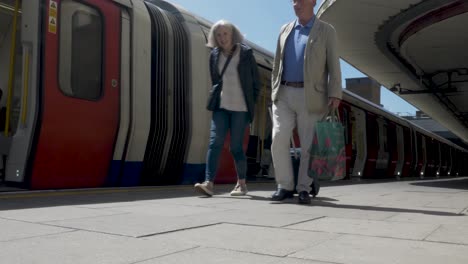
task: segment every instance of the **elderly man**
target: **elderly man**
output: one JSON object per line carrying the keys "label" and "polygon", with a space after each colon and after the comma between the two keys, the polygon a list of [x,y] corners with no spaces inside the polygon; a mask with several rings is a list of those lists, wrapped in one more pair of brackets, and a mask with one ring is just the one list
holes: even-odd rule
{"label": "elderly man", "polygon": [[[293,197],[294,188],[298,191],[299,197],[298,202],[302,204],[309,204],[311,200],[309,194],[313,180],[307,176],[307,168],[310,155],[307,151],[313,140],[314,128],[317,121],[323,118],[329,108],[338,108],[342,97],[341,74],[339,59],[337,52],[337,39],[335,30],[332,26],[320,20],[315,16],[314,11],[316,0],[291,0],[297,19],[283,26],[280,30],[272,76],[273,126],[272,156],[278,188],[271,200],[278,201]],[[290,152],[290,140],[293,129],[297,126],[302,149],[297,183],[295,187]]]}

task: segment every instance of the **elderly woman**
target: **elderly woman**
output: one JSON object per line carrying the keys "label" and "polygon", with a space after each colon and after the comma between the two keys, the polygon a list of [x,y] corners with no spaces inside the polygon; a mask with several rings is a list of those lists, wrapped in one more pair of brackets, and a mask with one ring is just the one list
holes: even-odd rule
{"label": "elderly woman", "polygon": [[214,192],[213,183],[217,171],[219,158],[223,147],[226,134],[230,130],[230,150],[235,162],[238,180],[230,195],[234,196],[247,195],[246,176],[247,166],[246,157],[242,145],[246,128],[253,121],[255,108],[255,104],[259,89],[259,81],[256,61],[251,48],[242,43],[243,37],[237,27],[228,21],[222,20],[215,23],[210,30],[207,46],[212,48],[209,61],[211,78],[213,86],[222,82],[222,90],[220,96],[219,106],[213,109],[210,134],[210,140],[207,155],[205,182],[195,184],[196,191],[207,196],[212,196]]}

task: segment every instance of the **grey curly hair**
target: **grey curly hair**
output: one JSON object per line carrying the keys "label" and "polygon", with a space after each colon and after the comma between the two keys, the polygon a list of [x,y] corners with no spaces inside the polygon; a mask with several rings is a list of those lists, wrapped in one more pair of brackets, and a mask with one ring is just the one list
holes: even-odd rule
{"label": "grey curly hair", "polygon": [[213,25],[210,30],[207,43],[206,46],[212,48],[218,47],[220,45],[219,44],[216,39],[215,34],[218,29],[222,26],[224,26],[232,29],[232,43],[234,44],[241,43],[244,41],[244,37],[241,33],[237,26],[236,26],[230,22],[225,20],[220,20]]}

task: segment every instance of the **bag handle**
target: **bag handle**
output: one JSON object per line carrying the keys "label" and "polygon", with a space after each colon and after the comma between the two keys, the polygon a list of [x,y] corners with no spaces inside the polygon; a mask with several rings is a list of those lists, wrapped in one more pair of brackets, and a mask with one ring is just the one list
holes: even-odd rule
{"label": "bag handle", "polygon": [[334,120],[335,119],[335,117],[337,122],[341,122],[340,116],[338,108],[334,108],[332,111]]}
{"label": "bag handle", "polygon": [[321,121],[324,122],[341,122],[340,116],[339,113],[338,108],[335,108],[329,107],[327,114],[325,114]]}

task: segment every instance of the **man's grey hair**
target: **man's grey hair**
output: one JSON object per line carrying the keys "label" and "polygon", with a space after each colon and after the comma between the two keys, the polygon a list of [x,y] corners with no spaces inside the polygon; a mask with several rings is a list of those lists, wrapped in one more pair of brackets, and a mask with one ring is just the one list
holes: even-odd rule
{"label": "man's grey hair", "polygon": [[237,26],[236,26],[230,22],[225,20],[221,20],[217,22],[211,27],[209,34],[207,44],[206,46],[212,48],[219,47],[219,44],[216,39],[216,31],[222,26],[226,27],[231,28],[232,32],[232,43],[234,44],[241,43],[244,41],[244,37],[240,32],[240,31]]}

